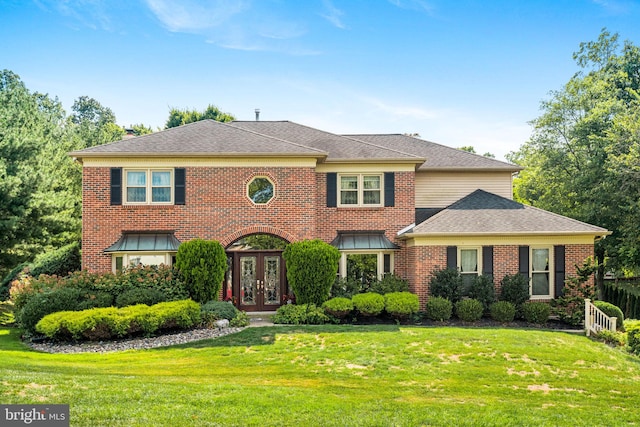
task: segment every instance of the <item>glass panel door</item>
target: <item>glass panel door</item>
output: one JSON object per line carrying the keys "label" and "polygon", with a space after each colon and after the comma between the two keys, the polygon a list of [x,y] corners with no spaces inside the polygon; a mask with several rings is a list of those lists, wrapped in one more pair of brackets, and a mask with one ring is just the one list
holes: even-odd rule
{"label": "glass panel door", "polygon": [[241,305],[256,305],[257,301],[256,297],[257,273],[256,269],[257,265],[257,256],[240,256],[240,297]]}
{"label": "glass panel door", "polygon": [[263,301],[265,305],[280,305],[280,294],[281,282],[280,278],[281,274],[280,267],[280,256],[264,256],[264,290]]}

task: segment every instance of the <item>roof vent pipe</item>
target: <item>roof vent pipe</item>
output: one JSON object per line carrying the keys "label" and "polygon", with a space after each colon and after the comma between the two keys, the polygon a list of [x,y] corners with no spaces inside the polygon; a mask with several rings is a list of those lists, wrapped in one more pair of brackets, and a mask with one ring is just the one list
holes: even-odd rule
{"label": "roof vent pipe", "polygon": [[259,121],[260,110],[261,109],[257,108],[255,110],[255,120],[258,121]]}

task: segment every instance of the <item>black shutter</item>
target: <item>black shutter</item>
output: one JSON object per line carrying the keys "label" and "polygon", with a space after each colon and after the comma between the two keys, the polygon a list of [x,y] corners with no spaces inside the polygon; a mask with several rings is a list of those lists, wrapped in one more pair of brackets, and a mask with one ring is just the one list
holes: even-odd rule
{"label": "black shutter", "polygon": [[482,258],[483,262],[482,270],[482,274],[491,277],[493,280],[493,246],[482,246]]}
{"label": "black shutter", "polygon": [[337,173],[327,173],[327,187],[326,191],[327,201],[327,207],[337,207]]}
{"label": "black shutter", "polygon": [[529,246],[519,246],[519,273],[527,279],[527,283],[529,280]]}
{"label": "black shutter", "polygon": [[185,205],[186,187],[186,168],[176,168],[174,171],[174,186],[175,184],[174,193],[174,205]]}
{"label": "black shutter", "polygon": [[385,196],[384,205],[386,207],[395,207],[395,172],[385,172],[384,175],[384,198]]}
{"label": "black shutter", "polygon": [[554,246],[554,265],[555,297],[557,298],[562,296],[565,279],[565,246],[561,245],[557,246]]}
{"label": "black shutter", "polygon": [[110,205],[122,205],[122,168],[111,168],[110,173]]}
{"label": "black shutter", "polygon": [[457,246],[448,246],[446,250],[447,261],[447,268],[453,269],[457,270]]}

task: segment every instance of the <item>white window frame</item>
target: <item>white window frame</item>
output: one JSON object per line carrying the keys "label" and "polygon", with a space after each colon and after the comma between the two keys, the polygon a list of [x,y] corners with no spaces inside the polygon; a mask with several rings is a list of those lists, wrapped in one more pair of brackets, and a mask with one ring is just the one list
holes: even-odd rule
{"label": "white window frame", "polygon": [[[529,294],[531,300],[538,300],[536,299],[547,300],[553,298],[553,292],[555,284],[554,281],[554,255],[553,246],[530,246],[529,251]],[[533,277],[535,273],[547,273],[549,280],[548,279],[549,286],[547,295],[533,295]],[[548,251],[549,261],[548,270],[540,271],[534,271],[533,266],[533,250],[544,249]]]}
{"label": "white window frame", "polygon": [[[461,275],[474,275],[478,276],[482,275],[482,247],[471,246],[465,247],[467,246],[457,247],[457,268]],[[475,250],[477,255],[476,273],[470,272],[462,272],[462,250]]]}
{"label": "white window frame", "polygon": [[[129,168],[123,170],[123,204],[128,205],[170,205],[174,204],[175,183],[174,174],[174,169],[170,168]],[[152,182],[153,172],[169,172],[170,176],[170,181],[169,185],[170,191],[170,201],[162,202],[152,202],[152,190],[154,187]],[[129,188],[128,181],[128,172],[145,172],[145,202],[129,202],[127,196],[127,189]],[[141,187],[139,186],[132,186],[131,187]]]}
{"label": "white window frame", "polygon": [[164,256],[164,260],[163,264],[167,266],[171,266],[173,257],[177,254],[174,252],[125,252],[121,253],[116,253],[112,254],[112,272],[117,273],[117,258],[122,258],[122,268],[124,269],[131,266],[130,263],[130,259],[140,256]]}
{"label": "white window frame", "polygon": [[[380,173],[342,173],[338,174],[337,183],[337,207],[382,207],[384,204],[384,174]],[[378,190],[380,194],[380,202],[375,204],[369,203],[364,204],[364,177],[369,177],[371,176],[379,177],[380,187]],[[357,190],[343,190],[341,184],[343,177],[357,177]],[[343,204],[341,195],[343,191],[357,191],[357,204]],[[373,190],[365,190],[369,192]]]}
{"label": "white window frame", "polygon": [[[341,251],[341,257],[339,261],[339,273],[340,277],[345,278],[347,277],[347,255],[377,255],[377,276],[378,280],[382,279],[385,274],[394,274],[395,269],[394,260],[394,252],[387,250],[352,250],[348,251]],[[384,268],[384,255],[390,255],[390,271],[385,273]]]}

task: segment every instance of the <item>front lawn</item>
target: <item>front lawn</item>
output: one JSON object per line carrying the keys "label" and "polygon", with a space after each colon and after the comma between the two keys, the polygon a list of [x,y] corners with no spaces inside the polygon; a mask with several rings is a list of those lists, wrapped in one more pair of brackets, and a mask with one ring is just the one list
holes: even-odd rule
{"label": "front lawn", "polygon": [[0,329],[0,403],[71,403],[71,425],[93,426],[278,425],[318,426],[461,425],[640,425],[640,359],[580,336],[552,331],[451,327],[439,328],[379,326],[321,326],[248,328],[237,334],[170,348],[103,354],[52,355],[31,351],[19,341],[16,329]]}

